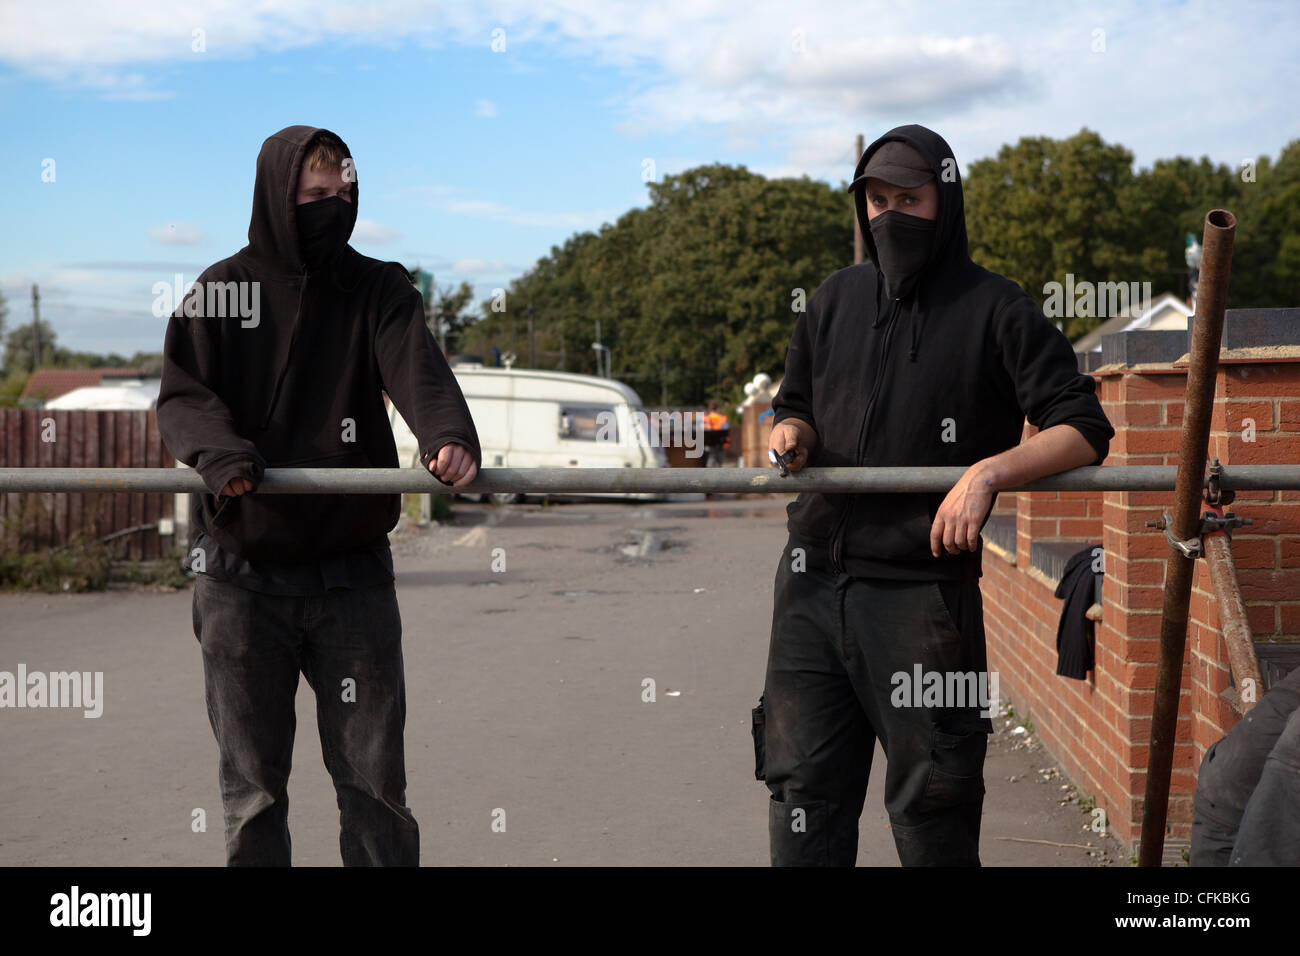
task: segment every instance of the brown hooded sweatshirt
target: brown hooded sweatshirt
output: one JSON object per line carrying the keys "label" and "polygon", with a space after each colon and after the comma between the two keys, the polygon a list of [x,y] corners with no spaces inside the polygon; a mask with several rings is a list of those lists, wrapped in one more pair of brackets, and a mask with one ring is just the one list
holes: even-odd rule
{"label": "brown hooded sweatshirt", "polygon": [[[399,467],[399,460],[381,393],[386,391],[415,434],[425,468],[445,443],[458,443],[482,461],[477,435],[462,393],[424,321],[423,301],[401,265],[364,257],[347,245],[326,270],[311,271],[300,252],[295,211],[299,169],[310,142],[324,130],[293,125],[266,139],[259,154],[248,246],[208,268],[169,320],[156,418],[166,447],[179,460],[196,468],[211,493],[192,496],[192,528],[209,536],[222,549],[251,561],[305,564],[360,549],[385,546],[400,513],[401,495],[293,495],[248,493],[234,497],[216,497],[229,481],[240,476],[258,485],[267,467]],[[358,184],[354,178],[350,218],[355,224]]]}

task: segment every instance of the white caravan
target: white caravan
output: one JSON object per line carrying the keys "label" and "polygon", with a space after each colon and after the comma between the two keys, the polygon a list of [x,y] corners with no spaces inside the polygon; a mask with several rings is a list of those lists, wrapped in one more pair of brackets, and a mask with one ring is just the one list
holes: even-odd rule
{"label": "white caravan", "polygon": [[[645,417],[638,394],[625,384],[609,379],[556,371],[510,368],[489,368],[476,364],[458,364],[452,369],[466,399],[479,436],[484,468],[584,467],[589,468],[649,468],[669,466],[663,448],[651,443],[645,432]],[[418,442],[391,401],[389,413],[401,465],[418,467]],[[661,500],[704,497],[700,495],[619,494],[605,496]],[[523,495],[503,494],[492,496],[502,502],[521,501]]]}

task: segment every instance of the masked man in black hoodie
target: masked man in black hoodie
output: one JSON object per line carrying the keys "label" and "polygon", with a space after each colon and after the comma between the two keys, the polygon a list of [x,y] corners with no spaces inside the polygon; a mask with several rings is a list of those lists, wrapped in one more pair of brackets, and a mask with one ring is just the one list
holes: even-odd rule
{"label": "masked man in black hoodie", "polygon": [[[764,778],[771,792],[769,828],[772,865],[854,865],[857,856],[858,828],[876,739],[886,755],[885,803],[900,860],[905,865],[976,865],[984,788],[982,772],[996,678],[988,674],[980,590],[981,531],[999,489],[1105,459],[1113,432],[1067,341],[1019,286],[974,264],[969,257],[959,171],[948,143],[928,128],[912,125],[888,131],[863,154],[851,185],[871,262],[841,270],[822,283],[796,324],[775,409],[771,449],[793,454],[792,471],[805,466],[968,466],[962,478],[947,495],[905,494],[837,495],[804,492],[789,507],[789,540],[776,574],[773,623],[764,696]],[[1018,445],[1026,417],[1040,432]]]}
{"label": "masked man in black hoodie", "polygon": [[462,393],[425,323],[422,299],[402,266],[361,256],[347,244],[357,217],[357,172],[346,143],[329,131],[293,125],[265,140],[258,158],[248,246],[206,270],[168,322],[157,417],[162,437],[173,456],[196,469],[210,492],[191,498],[192,546],[183,565],[197,574],[192,623],[202,649],[208,714],[219,748],[228,865],[289,865],[287,786],[295,731],[295,697],[300,671],[314,690],[323,757],[336,789],[344,865],[417,865],[418,825],[405,803],[404,743],[405,695],[399,614],[388,534],[400,517],[401,495],[256,495],[266,467],[398,467],[398,456],[381,394],[386,390],[419,440],[422,465],[444,484],[465,485],[474,478],[481,458],[477,435]]}

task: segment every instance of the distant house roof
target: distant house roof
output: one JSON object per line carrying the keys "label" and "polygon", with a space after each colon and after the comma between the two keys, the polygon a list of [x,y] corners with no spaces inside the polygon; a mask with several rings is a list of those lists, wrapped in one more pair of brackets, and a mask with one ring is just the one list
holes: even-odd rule
{"label": "distant house roof", "polygon": [[19,398],[47,401],[57,398],[77,388],[101,385],[105,379],[140,378],[146,374],[143,368],[95,368],[91,369],[41,369],[31,374]]}
{"label": "distant house roof", "polygon": [[82,409],[105,410],[139,409],[146,410],[156,407],[160,386],[160,379],[155,378],[118,385],[110,384],[77,388],[45,404],[46,409],[61,410]]}
{"label": "distant house roof", "polygon": [[1162,328],[1167,329],[1187,328],[1187,319],[1192,315],[1192,309],[1187,306],[1174,294],[1166,292],[1153,301],[1148,309],[1135,317],[1127,307],[1118,314],[1090,331],[1075,342],[1072,347],[1076,353],[1102,350],[1102,336],[1109,334],[1142,329]]}

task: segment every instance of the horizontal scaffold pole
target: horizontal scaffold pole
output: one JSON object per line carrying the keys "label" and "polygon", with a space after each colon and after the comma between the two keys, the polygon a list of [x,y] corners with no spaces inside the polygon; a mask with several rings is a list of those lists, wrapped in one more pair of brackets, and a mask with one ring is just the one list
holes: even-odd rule
{"label": "horizontal scaffold pole", "polygon": [[[929,493],[949,491],[966,470],[959,467],[838,467],[808,468],[783,478],[775,468],[499,468],[483,469],[472,484],[453,491],[468,494],[507,493],[529,494],[668,493],[772,493],[813,491],[831,493]],[[207,492],[198,473],[188,468],[0,468],[0,492],[105,493]],[[341,469],[268,468],[255,494],[284,494],[449,493],[454,490],[418,468]],[[1176,478],[1175,466],[1105,466],[1080,468],[1003,490],[1104,492],[1173,491]],[[1221,480],[1224,490],[1300,490],[1300,465],[1225,466]]]}

